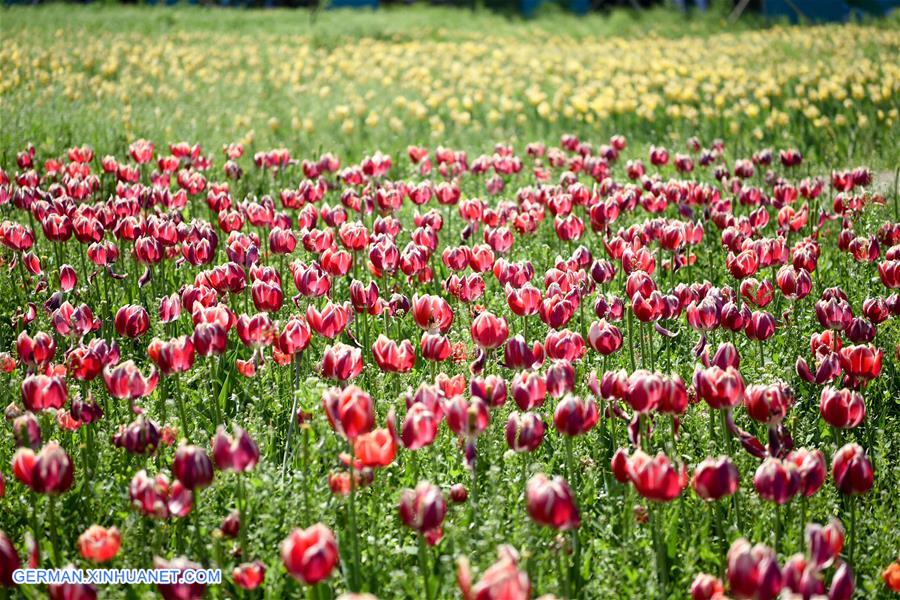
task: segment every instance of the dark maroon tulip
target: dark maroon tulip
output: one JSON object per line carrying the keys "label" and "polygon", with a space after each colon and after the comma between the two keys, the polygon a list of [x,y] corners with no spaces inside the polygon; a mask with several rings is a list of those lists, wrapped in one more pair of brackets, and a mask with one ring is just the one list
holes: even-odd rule
{"label": "dark maroon tulip", "polygon": [[30,475],[30,486],[36,493],[58,495],[71,488],[73,481],[73,468],[71,460],[65,451],[56,441],[51,441],[40,450],[36,455]]}
{"label": "dark maroon tulip", "polygon": [[572,437],[584,434],[591,430],[598,422],[598,410],[595,402],[589,398],[582,398],[568,393],[557,405],[554,414],[554,425],[561,434]]}
{"label": "dark maroon tulip", "polygon": [[739,483],[739,473],[736,467],[729,457],[721,457],[717,459],[707,458],[698,465],[691,480],[691,485],[698,496],[705,500],[713,501],[733,494],[737,491]]}
{"label": "dark maroon tulip", "polygon": [[828,525],[824,526],[814,523],[806,524],[805,535],[808,553],[816,568],[821,569],[827,568],[839,557],[844,544],[845,534],[843,526],[839,520],[832,518]]}
{"label": "dark maroon tulip", "polygon": [[197,324],[191,338],[196,352],[202,356],[221,355],[225,352],[227,345],[227,330],[219,323],[213,322],[211,323],[201,323]]}
{"label": "dark maroon tulip", "polygon": [[821,451],[817,449],[809,450],[805,448],[800,448],[791,452],[786,459],[794,464],[800,477],[800,492],[806,497],[810,497],[816,493],[824,483],[827,473],[826,463],[823,455]]}
{"label": "dark maroon tulip", "polygon": [[[50,584],[47,589],[48,597],[52,600],[94,600],[98,597],[96,589],[91,584],[65,583],[60,584]],[[75,567],[69,563],[63,570],[67,570],[74,571]]]}
{"label": "dark maroon tulip", "polygon": [[855,582],[853,573],[849,564],[845,562],[841,562],[833,576],[828,595],[829,600],[851,600],[855,590]]}
{"label": "dark maroon tulip", "polygon": [[751,314],[751,319],[745,326],[745,332],[749,339],[763,341],[769,339],[775,332],[776,326],[774,317],[770,313],[763,311],[756,311]]}
{"label": "dark maroon tulip", "polygon": [[494,408],[501,406],[506,402],[507,396],[507,387],[504,379],[495,375],[489,375],[486,377],[472,377],[470,381],[470,394],[483,400],[489,407]]}
{"label": "dark maroon tulip", "polygon": [[844,446],[835,453],[832,464],[832,474],[836,486],[840,492],[846,495],[859,495],[864,494],[872,488],[874,480],[873,470],[870,462],[861,446],[853,442]]}
{"label": "dark maroon tulip", "polygon": [[126,305],[119,308],[115,316],[115,328],[117,333],[122,336],[130,338],[135,338],[140,336],[148,330],[150,323],[149,316],[146,310],[142,306],[136,305]]}
{"label": "dark maroon tulip", "polygon": [[514,411],[510,414],[505,431],[508,447],[516,452],[530,452],[538,448],[543,441],[545,426],[539,415],[529,412],[521,413]]}
{"label": "dark maroon tulip", "polygon": [[190,491],[208,486],[213,481],[213,465],[206,451],[194,445],[182,445],[176,451],[172,465],[172,472],[176,479],[182,483]]}
{"label": "dark maroon tulip", "polygon": [[457,503],[457,504],[466,502],[468,498],[468,491],[464,485],[460,483],[456,483],[451,486],[449,495],[452,502]]}
{"label": "dark maroon tulip", "polygon": [[259,450],[256,443],[252,440],[248,433],[238,426],[233,428],[233,437],[227,435],[224,428],[220,426],[211,442],[213,458],[217,467],[221,470],[240,472],[251,470],[255,467],[259,460]]}
{"label": "dark maroon tulip", "polygon": [[528,482],[526,486],[526,503],[529,516],[539,524],[563,531],[578,528],[580,524],[580,515],[569,486],[563,478],[556,476],[552,480],[541,474],[536,474]]}
{"label": "dark maroon tulip", "polygon": [[758,600],[774,600],[780,592],[783,586],[783,578],[774,550],[762,544],[758,544],[752,547],[746,539],[740,538],[733,543],[728,553],[727,560],[727,576],[731,594],[736,598],[742,598]]}
{"label": "dark maroon tulip", "polygon": [[11,541],[4,532],[0,529],[0,585],[7,588],[16,586],[13,580],[13,572],[21,567],[21,562],[16,550]]}
{"label": "dark maroon tulip", "polygon": [[[158,584],[157,588],[164,600],[198,600],[203,597],[205,593],[206,585],[201,583],[175,583],[173,584]],[[159,569],[175,569],[179,571],[202,569],[201,565],[193,562],[184,557],[178,557],[171,560],[167,560],[158,556],[154,558],[154,568]]]}
{"label": "dark maroon tulip", "polygon": [[800,490],[800,477],[795,465],[791,462],[769,457],[756,470],[753,481],[755,488],[760,496],[769,501],[782,505],[790,501]]}
{"label": "dark maroon tulip", "polygon": [[531,371],[524,371],[516,374],[512,382],[511,391],[513,398],[520,409],[525,411],[540,407],[543,405],[546,398],[547,390],[546,383],[544,377],[539,373]]}
{"label": "dark maroon tulip", "polygon": [[241,525],[240,511],[234,510],[221,522],[220,529],[224,537],[233,539],[237,537],[239,533]]}
{"label": "dark maroon tulip", "polygon": [[143,416],[141,416],[128,426],[121,426],[119,430],[113,437],[113,444],[124,449],[130,453],[139,455],[151,453],[158,447],[161,437],[159,427],[155,422]]}
{"label": "dark maroon tulip", "polygon": [[32,412],[27,412],[14,419],[12,424],[14,440],[17,447],[26,447],[36,451],[42,444],[42,438],[40,426],[38,420]]}
{"label": "dark maroon tulip", "polygon": [[446,503],[439,488],[428,482],[422,480],[413,491],[413,489],[405,489],[402,493],[398,507],[400,518],[406,526],[422,534],[441,528],[446,512]]}

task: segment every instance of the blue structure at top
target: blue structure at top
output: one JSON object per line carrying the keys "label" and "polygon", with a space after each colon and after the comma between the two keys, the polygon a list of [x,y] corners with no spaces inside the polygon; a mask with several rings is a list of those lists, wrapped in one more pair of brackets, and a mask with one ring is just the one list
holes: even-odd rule
{"label": "blue structure at top", "polygon": [[894,9],[900,8],[900,0],[763,0],[763,12],[766,16],[775,17],[787,17],[793,24],[802,20],[816,22],[843,22],[855,17],[869,15],[882,16]]}

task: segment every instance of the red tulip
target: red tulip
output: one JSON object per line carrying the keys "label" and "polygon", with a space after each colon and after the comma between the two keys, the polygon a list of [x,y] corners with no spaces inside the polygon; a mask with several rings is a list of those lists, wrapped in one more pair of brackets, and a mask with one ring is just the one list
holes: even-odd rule
{"label": "red tulip", "polygon": [[275,326],[269,317],[267,313],[263,312],[250,316],[243,314],[238,318],[236,325],[237,332],[240,339],[245,346],[253,348],[257,348],[272,345],[276,332]]}
{"label": "red tulip", "polygon": [[363,467],[387,467],[392,463],[396,455],[397,443],[393,426],[390,422],[388,428],[377,428],[367,433],[361,434],[353,440],[354,455]]}
{"label": "red tulip", "polygon": [[342,343],[337,343],[325,349],[321,365],[321,372],[323,377],[340,381],[345,382],[355,378],[362,372],[363,365],[361,350]]}
{"label": "red tulip", "polygon": [[590,326],[588,333],[588,341],[591,347],[602,355],[607,356],[617,351],[622,346],[623,338],[621,331],[616,326],[609,323],[604,318],[597,322],[593,322]]}
{"label": "red tulip", "polygon": [[120,533],[116,527],[112,527],[108,529],[97,525],[92,525],[79,536],[78,541],[78,546],[81,556],[87,560],[97,563],[103,563],[112,560],[118,553],[121,543]]}
{"label": "red tulip", "polygon": [[853,317],[852,309],[846,299],[836,296],[831,296],[828,298],[823,298],[816,302],[815,307],[816,316],[823,328],[841,331],[845,330],[849,325]]}
{"label": "red tulip", "polygon": [[704,573],[697,574],[691,584],[690,592],[692,600],[717,600],[724,599],[724,587],[721,581],[715,576]]}
{"label": "red tulip", "polygon": [[731,594],[736,598],[742,598],[758,600],[775,600],[784,585],[781,570],[778,564],[775,552],[770,548],[762,544],[751,546],[747,539],[741,538],[734,542],[729,550],[727,558],[728,563],[727,574]]}
{"label": "red tulip", "polygon": [[423,359],[435,362],[441,362],[450,357],[451,349],[449,338],[444,335],[437,333],[431,333],[427,331],[424,332],[420,341],[420,346],[421,354]]}
{"label": "red tulip", "polygon": [[527,573],[518,569],[519,554],[510,546],[504,545],[498,548],[498,560],[484,572],[481,579],[473,586],[471,573],[468,562],[465,558],[461,558],[458,563],[457,574],[457,581],[461,591],[463,600],[528,600],[531,596],[531,586]]}
{"label": "red tulip", "polygon": [[360,388],[354,385],[350,385],[342,390],[332,389],[324,393],[322,403],[326,414],[333,429],[340,435],[352,440],[365,433],[371,431],[374,425],[374,406],[371,396]]}
{"label": "red tulip", "polygon": [[642,451],[638,450],[627,460],[626,469],[628,477],[640,495],[651,500],[662,501],[670,501],[679,496],[688,483],[686,471],[684,465],[677,467],[661,452],[655,457],[651,457]]}
{"label": "red tulip", "polygon": [[183,517],[190,513],[194,494],[179,481],[170,484],[169,480],[164,474],[159,474],[152,478],[142,469],[132,479],[129,486],[129,497],[133,507],[147,517],[165,519],[171,516]]}
{"label": "red tulip", "polygon": [[235,567],[232,572],[232,579],[237,586],[245,590],[253,590],[259,587],[263,583],[265,578],[266,568],[262,562],[257,560],[251,563],[243,563]]}
{"label": "red tulip", "polygon": [[575,388],[575,371],[573,365],[567,361],[554,361],[548,369],[545,378],[547,392],[555,398],[560,398]]}
{"label": "red tulip", "polygon": [[440,416],[435,414],[427,405],[421,402],[414,402],[408,409],[403,425],[401,436],[402,442],[407,449],[414,450],[430,445],[435,439],[440,422]]}
{"label": "red tulip", "polygon": [[844,528],[839,520],[832,518],[828,525],[824,526],[814,523],[806,524],[805,535],[809,555],[817,569],[826,569],[839,557],[844,544],[845,534]]}
{"label": "red tulip", "polygon": [[104,368],[103,375],[107,389],[112,397],[122,399],[136,399],[150,395],[156,387],[159,377],[156,369],[152,368],[149,376],[145,378],[136,367],[133,361],[129,360],[117,365],[108,365]]}
{"label": "red tulip", "polygon": [[375,362],[382,371],[396,373],[405,373],[411,371],[415,362],[415,350],[412,344],[409,340],[402,340],[399,344],[385,336],[384,334],[380,334],[378,338],[371,348]]}
{"label": "red tulip", "polygon": [[470,394],[484,401],[489,407],[494,408],[501,406],[506,403],[507,395],[507,389],[506,382],[500,377],[493,375],[489,375],[486,377],[472,377],[470,384]]}
{"label": "red tulip", "polygon": [[568,436],[577,436],[588,432],[595,426],[598,420],[598,410],[595,402],[589,398],[582,398],[568,394],[557,404],[554,414],[554,424],[558,432]]}
{"label": "red tulip", "polygon": [[781,382],[767,385],[759,384],[750,385],[746,389],[744,399],[744,405],[750,417],[761,423],[766,423],[771,425],[780,423],[793,403],[794,399],[793,391],[786,385]]}
{"label": "red tulip", "polygon": [[628,378],[627,385],[624,391],[624,398],[631,408],[639,413],[646,413],[655,409],[660,401],[663,391],[663,379],[658,373],[652,373],[646,370],[638,369]]}
{"label": "red tulip", "polygon": [[697,302],[691,302],[685,310],[686,317],[689,324],[693,329],[700,331],[709,331],[717,328],[720,324],[724,317],[723,307],[718,299],[708,294],[704,299]]}
{"label": "red tulip", "polygon": [[516,452],[530,452],[536,450],[543,441],[545,426],[539,414],[527,412],[521,413],[514,411],[509,415],[505,431],[508,447]]}
{"label": "red tulip", "polygon": [[414,295],[412,302],[412,309],[413,317],[417,325],[427,332],[434,333],[439,332],[443,334],[447,332],[452,324],[453,318],[453,312],[446,300],[437,296],[426,295],[422,296]]}
{"label": "red tulip", "polygon": [[217,468],[224,471],[244,472],[253,469],[259,461],[259,448],[246,431],[236,425],[233,430],[233,436],[228,436],[223,427],[219,425],[211,443],[213,459]]}
{"label": "red tulip", "polygon": [[49,409],[59,409],[64,406],[68,397],[67,386],[63,377],[40,375],[28,375],[21,384],[21,396],[26,409],[33,412],[38,412]]}
{"label": "red tulip", "polygon": [[805,448],[799,448],[788,455],[786,460],[794,464],[797,470],[800,480],[800,493],[806,497],[810,497],[816,493],[824,483],[826,475],[826,468],[824,456],[820,450],[809,450]]}
{"label": "red tulip", "polygon": [[691,485],[698,496],[707,501],[714,501],[733,494],[737,491],[739,483],[739,473],[737,468],[729,457],[722,457],[717,459],[710,458],[706,459],[697,466],[691,481]]}
{"label": "red tulip", "polygon": [[26,364],[37,365],[42,365],[51,361],[55,355],[56,347],[56,343],[53,337],[44,332],[40,331],[32,338],[23,330],[16,339],[16,350],[20,361]]}
{"label": "red tulip", "polygon": [[176,479],[188,489],[193,490],[206,487],[212,482],[214,474],[213,465],[206,451],[196,446],[184,444],[177,449],[172,463],[172,472]]}
{"label": "red tulip", "polygon": [[36,454],[29,448],[19,448],[13,458],[13,468],[15,477],[29,487],[36,493],[56,495],[60,494],[71,488],[73,481],[73,469],[71,460],[65,451],[54,440],[47,444]]}
{"label": "red tulip", "polygon": [[474,342],[479,346],[489,350],[497,347],[503,344],[507,339],[509,332],[508,326],[505,317],[497,317],[488,311],[484,311],[473,319],[471,329],[471,335]]}
{"label": "red tulip", "polygon": [[115,328],[117,333],[122,336],[130,338],[135,338],[140,336],[147,331],[150,325],[149,315],[143,307],[138,305],[126,305],[119,308],[115,316]]}
{"label": "red tulip", "polygon": [[782,505],[787,503],[800,491],[801,481],[796,467],[793,462],[770,457],[760,464],[755,473],[753,481],[757,493],[764,499]]}
{"label": "red tulip", "polygon": [[403,489],[398,507],[400,518],[405,525],[423,535],[441,528],[446,512],[446,503],[439,488],[423,480],[413,489]]}
{"label": "red tulip", "polygon": [[526,503],[529,516],[538,524],[564,531],[580,527],[580,515],[569,486],[563,478],[556,476],[552,480],[541,474],[536,474],[528,482],[526,486]]}
{"label": "red tulip", "polygon": [[742,279],[753,275],[757,272],[759,265],[758,254],[752,249],[748,249],[743,251],[736,255],[730,251],[726,259],[726,266],[736,279]]}
{"label": "red tulip", "polygon": [[860,393],[847,389],[838,389],[828,386],[823,388],[820,397],[820,413],[822,417],[828,424],[840,429],[855,428],[863,422],[866,412],[865,401]]}
{"label": "red tulip", "polygon": [[346,328],[350,321],[352,313],[352,309],[349,303],[341,304],[335,304],[329,300],[321,311],[311,304],[307,307],[306,314],[306,319],[309,325],[318,335],[330,339],[334,339],[340,335]]}
{"label": "red tulip", "polygon": [[839,353],[841,365],[844,371],[854,380],[859,380],[866,382],[877,377],[881,371],[882,365],[883,351],[870,344],[865,345],[847,346],[840,349]]}
{"label": "red tulip", "polygon": [[504,348],[504,356],[505,366],[511,369],[529,369],[538,367],[543,362],[544,356],[544,350],[543,345],[539,342],[535,342],[533,346],[528,345],[523,336],[517,335],[508,340]]}
{"label": "red tulip", "polygon": [[517,316],[524,317],[536,314],[540,311],[542,298],[540,290],[528,283],[518,288],[514,288],[508,282],[505,287],[506,300],[511,311]]}
{"label": "red tulip", "polygon": [[459,504],[466,502],[468,498],[468,491],[464,485],[460,483],[456,483],[451,486],[449,495],[452,502]]}
{"label": "red tulip", "polygon": [[484,401],[477,397],[473,397],[468,400],[462,396],[456,396],[446,401],[445,408],[447,423],[451,430],[459,436],[473,437],[478,435],[487,428],[490,416],[488,406]]}
{"label": "red tulip", "polygon": [[542,406],[545,400],[547,392],[546,384],[543,376],[538,373],[529,371],[524,371],[515,375],[511,386],[511,390],[513,398],[520,409],[526,411]]}
{"label": "red tulip", "polygon": [[832,474],[836,486],[840,492],[846,495],[859,495],[864,494],[872,488],[874,481],[874,473],[870,462],[861,446],[851,442],[839,449],[834,455],[832,465]]}
{"label": "red tulip", "polygon": [[794,301],[804,298],[811,292],[812,286],[812,282],[809,272],[803,268],[797,268],[792,265],[783,265],[777,273],[776,278],[777,285],[787,299]]}
{"label": "red tulip", "polygon": [[724,369],[716,365],[704,369],[697,366],[695,371],[693,381],[699,397],[708,403],[711,408],[720,409],[734,407],[744,398],[745,387],[743,379],[738,371],[732,365]]}
{"label": "red tulip", "polygon": [[194,346],[191,337],[184,336],[165,342],[155,337],[149,345],[147,351],[148,355],[164,375],[168,375],[188,371],[192,367],[195,355]]}

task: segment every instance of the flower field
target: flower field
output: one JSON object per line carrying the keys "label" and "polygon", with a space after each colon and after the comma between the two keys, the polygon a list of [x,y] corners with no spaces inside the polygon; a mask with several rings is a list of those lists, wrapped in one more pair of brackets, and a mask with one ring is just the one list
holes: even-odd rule
{"label": "flower field", "polygon": [[[397,598],[505,600],[573,598],[811,599],[891,598],[900,590],[900,169],[900,29],[896,22],[805,28],[682,22],[655,10],[636,25],[615,14],[519,23],[478,13],[415,9],[363,15],[52,7],[4,10],[0,53],[0,378],[6,423],[0,428],[0,595],[29,598]],[[222,569],[219,585],[16,585],[18,567],[192,569]]]}

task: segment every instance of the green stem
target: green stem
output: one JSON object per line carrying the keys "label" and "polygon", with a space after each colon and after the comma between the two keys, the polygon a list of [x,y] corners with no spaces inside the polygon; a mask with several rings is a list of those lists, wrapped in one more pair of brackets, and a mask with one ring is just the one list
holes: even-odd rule
{"label": "green stem", "polygon": [[49,528],[54,564],[56,568],[62,568],[63,564],[61,559],[60,550],[60,546],[58,534],[58,525],[56,515],[56,496],[50,494],[48,508]]}
{"label": "green stem", "polygon": [[418,533],[418,556],[420,565],[420,569],[422,573],[425,592],[425,596],[427,600],[432,600],[433,596],[430,581],[428,557],[428,552],[425,540],[424,535]]}

